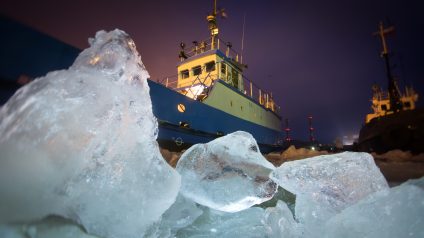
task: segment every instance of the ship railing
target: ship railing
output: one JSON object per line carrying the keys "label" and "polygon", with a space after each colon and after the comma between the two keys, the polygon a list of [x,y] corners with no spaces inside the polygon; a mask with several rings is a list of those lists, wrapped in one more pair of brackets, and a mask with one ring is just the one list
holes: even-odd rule
{"label": "ship railing", "polygon": [[266,108],[274,112],[278,115],[280,115],[281,111],[281,107],[275,102],[272,92],[264,90],[257,85],[252,81],[246,77],[244,75],[243,78],[243,86],[244,88],[243,93],[251,98],[256,102]]}
{"label": "ship railing", "polygon": [[[234,61],[239,62],[239,53],[232,48],[232,44],[230,42],[226,42],[218,37],[213,38],[211,37],[210,38],[197,42],[199,41],[193,41],[193,46],[190,47],[186,49],[184,48],[183,52],[185,57],[188,58],[192,57],[210,50],[219,50],[225,53],[226,57],[227,57],[234,60]],[[184,57],[180,59],[184,60]]]}
{"label": "ship railing", "polygon": [[375,93],[374,92],[373,99],[381,101],[379,100],[389,100],[389,94],[388,92],[380,91]]}
{"label": "ship railing", "polygon": [[165,78],[158,79],[155,81],[167,87],[168,88],[172,89],[176,89],[178,85],[178,75],[170,75],[172,76],[163,77]]}

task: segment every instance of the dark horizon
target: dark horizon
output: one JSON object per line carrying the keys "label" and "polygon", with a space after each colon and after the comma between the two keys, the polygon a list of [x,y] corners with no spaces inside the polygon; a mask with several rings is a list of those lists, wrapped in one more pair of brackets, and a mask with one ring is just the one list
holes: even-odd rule
{"label": "dark horizon", "polygon": [[[424,18],[418,1],[402,2],[376,0],[370,1],[354,1],[341,3],[337,1],[311,2],[300,2],[270,1],[263,5],[256,1],[245,1],[240,6],[236,0],[218,1],[218,5],[226,9],[229,18],[219,21],[220,37],[233,43],[235,49],[240,52],[243,18],[246,13],[246,22],[243,59],[248,65],[245,75],[263,89],[272,91],[275,99],[282,109],[282,116],[289,119],[293,139],[308,140],[308,116],[313,115],[317,140],[327,143],[333,142],[336,137],[358,133],[366,114],[370,112],[371,87],[374,82],[386,87],[384,63],[378,54],[381,48],[379,39],[371,36],[377,29],[379,21],[389,19],[396,28],[396,34],[389,39],[395,73],[399,78],[401,83],[412,84],[420,95],[424,95],[424,68],[420,60],[424,50],[421,44],[424,40]],[[175,2],[167,1],[143,2],[121,1],[122,2],[76,1],[59,3],[52,1],[27,2],[20,0],[6,2],[0,9],[0,13],[81,49],[88,47],[87,39],[94,36],[97,30],[111,30],[118,28],[127,32],[134,40],[144,63],[153,80],[161,79],[176,74],[176,66],[178,59],[179,44],[182,40],[189,46],[193,40],[202,40],[209,37],[205,17],[211,11],[212,1],[191,1]]]}

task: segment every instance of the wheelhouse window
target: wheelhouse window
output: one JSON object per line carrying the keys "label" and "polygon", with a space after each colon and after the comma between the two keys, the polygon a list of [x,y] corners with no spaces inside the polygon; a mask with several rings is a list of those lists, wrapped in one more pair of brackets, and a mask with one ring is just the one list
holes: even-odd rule
{"label": "wheelhouse window", "polygon": [[200,75],[202,70],[201,71],[201,66],[199,65],[200,66],[196,66],[192,68],[193,74],[195,76]]}
{"label": "wheelhouse window", "polygon": [[205,64],[205,66],[206,72],[210,72],[215,70],[215,61],[212,61]]}
{"label": "wheelhouse window", "polygon": [[226,75],[227,68],[226,64],[222,63],[221,64],[221,73],[222,75]]}
{"label": "wheelhouse window", "polygon": [[183,70],[181,71],[180,72],[182,80],[183,79],[190,77],[189,76],[189,70]]}

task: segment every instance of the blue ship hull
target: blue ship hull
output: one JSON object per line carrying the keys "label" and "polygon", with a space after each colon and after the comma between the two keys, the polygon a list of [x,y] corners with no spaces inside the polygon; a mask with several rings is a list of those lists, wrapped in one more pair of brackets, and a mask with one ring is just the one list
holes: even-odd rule
{"label": "blue ship hull", "polygon": [[[164,148],[174,151],[179,151],[185,149],[194,144],[201,143],[206,143],[218,137],[240,130],[248,132],[252,134],[256,140],[262,153],[267,153],[282,149],[283,133],[239,118],[205,104],[199,101],[193,100],[164,86],[155,82],[148,80],[153,111],[158,120],[159,126],[158,143]],[[187,109],[183,112],[179,112],[177,108],[177,104],[184,104]]]}

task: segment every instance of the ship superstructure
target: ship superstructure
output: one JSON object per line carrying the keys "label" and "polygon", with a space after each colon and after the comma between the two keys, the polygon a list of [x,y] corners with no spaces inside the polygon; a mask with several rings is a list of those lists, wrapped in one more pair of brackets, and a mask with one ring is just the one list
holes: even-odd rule
{"label": "ship superstructure", "polygon": [[373,93],[372,102],[372,106],[373,113],[367,115],[365,122],[369,123],[375,118],[385,116],[401,111],[410,110],[414,110],[416,107],[416,103],[418,99],[418,95],[412,87],[405,86],[405,92],[401,92],[401,91],[395,78],[392,73],[389,54],[388,45],[386,41],[386,35],[391,33],[395,30],[393,26],[386,28],[384,28],[383,22],[380,22],[378,31],[373,34],[381,39],[382,49],[381,55],[384,60],[386,68],[386,72],[388,81],[388,90],[384,91],[379,85],[373,85],[372,89]]}

